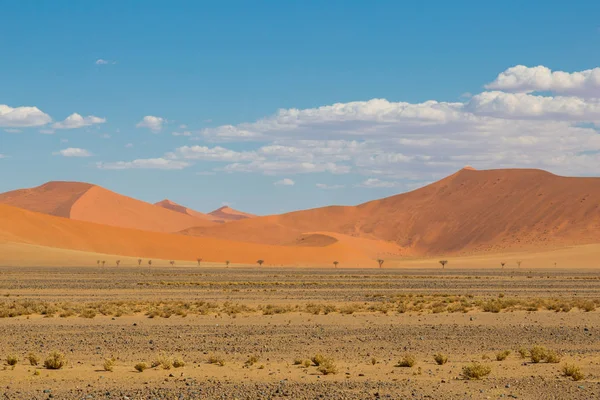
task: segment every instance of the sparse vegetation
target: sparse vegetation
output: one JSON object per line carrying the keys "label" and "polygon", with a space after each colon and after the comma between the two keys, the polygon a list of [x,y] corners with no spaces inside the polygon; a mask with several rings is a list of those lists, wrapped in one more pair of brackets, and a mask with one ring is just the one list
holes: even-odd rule
{"label": "sparse vegetation", "polygon": [[230,262],[228,259],[226,262],[225,260],[226,267],[229,267],[230,263]]}
{"label": "sparse vegetation", "polygon": [[31,366],[36,366],[38,365],[40,360],[38,356],[37,355],[33,353],[29,353],[26,358],[29,362]]}
{"label": "sparse vegetation", "polygon": [[197,258],[197,262],[198,266],[200,266],[202,261],[202,258]]}
{"label": "sparse vegetation", "polygon": [[114,358],[106,358],[103,363],[103,368],[105,371],[112,372],[116,363],[116,359]]}
{"label": "sparse vegetation", "polygon": [[169,262],[171,266],[174,266],[175,265],[175,261],[174,260],[170,260]]}
{"label": "sparse vegetation", "polygon": [[530,353],[529,350],[524,347],[520,347],[518,350],[518,352],[521,358],[526,358],[530,357]]}
{"label": "sparse vegetation", "polygon": [[509,350],[506,350],[496,353],[496,360],[499,361],[504,361],[511,353],[511,351]]}
{"label": "sparse vegetation", "polygon": [[382,268],[383,263],[384,265],[384,260],[382,259],[378,259],[377,261],[380,269],[381,268]]}
{"label": "sparse vegetation", "polygon": [[471,380],[476,379],[481,379],[491,373],[491,367],[480,363],[475,362],[471,364],[463,367],[462,374],[463,378]]}
{"label": "sparse vegetation", "polygon": [[305,360],[304,360],[302,364],[305,368],[309,368],[310,367],[312,363],[311,360],[307,359]]}
{"label": "sparse vegetation", "polygon": [[378,360],[374,357],[371,358],[371,363],[372,365],[376,365],[378,361],[376,361]]}
{"label": "sparse vegetation", "polygon": [[6,363],[11,366],[13,366],[17,364],[19,360],[17,356],[15,355],[8,355],[6,358]]}
{"label": "sparse vegetation", "polygon": [[573,364],[565,364],[562,370],[563,374],[563,375],[567,377],[571,377],[574,381],[578,381],[582,380],[586,377],[585,376],[579,367]]}
{"label": "sparse vegetation", "polygon": [[336,269],[339,263],[338,261],[334,261],[333,264]]}
{"label": "sparse vegetation", "polygon": [[244,364],[248,367],[254,365],[257,361],[258,363],[259,357],[255,355],[251,355],[245,362]]}
{"label": "sparse vegetation", "polygon": [[311,358],[312,363],[316,366],[318,366],[325,361],[326,357],[319,353],[317,354]]}
{"label": "sparse vegetation", "polygon": [[209,364],[213,364],[221,366],[223,366],[225,365],[225,361],[223,357],[216,355],[210,355],[208,358],[208,362]]}
{"label": "sparse vegetation", "polygon": [[172,363],[172,366],[175,368],[181,368],[185,366],[185,362],[181,359],[179,358],[175,358]]}
{"label": "sparse vegetation", "polygon": [[440,260],[439,262],[442,266],[442,268],[445,268],[445,265],[449,262],[446,260]]}
{"label": "sparse vegetation", "polygon": [[136,364],[135,364],[134,368],[139,372],[142,372],[148,368],[148,365],[144,362],[140,362]]}
{"label": "sparse vegetation", "polygon": [[442,365],[446,364],[448,360],[448,356],[444,354],[440,353],[438,353],[434,355],[434,359],[435,361],[438,365]]}
{"label": "sparse vegetation", "polygon": [[54,370],[63,368],[66,364],[67,362],[65,358],[64,354],[57,351],[53,351],[44,362],[44,367],[47,369],[52,369]]}
{"label": "sparse vegetation", "polygon": [[116,260],[116,266],[119,267],[121,262],[121,260]]}
{"label": "sparse vegetation", "polygon": [[264,262],[264,260],[260,259],[258,261],[257,259],[257,264],[260,266],[262,266]]}
{"label": "sparse vegetation", "polygon": [[536,345],[537,346],[533,346],[529,352],[531,360],[534,363],[538,363],[545,360],[547,356],[548,351],[544,346],[540,346]]}
{"label": "sparse vegetation", "polygon": [[333,359],[329,358],[324,358],[318,366],[317,370],[323,375],[336,374],[338,371],[337,367]]}
{"label": "sparse vegetation", "polygon": [[143,260],[142,259],[138,259],[137,262],[138,262],[138,266],[141,266],[141,264]]}
{"label": "sparse vegetation", "polygon": [[400,367],[413,367],[416,363],[417,362],[415,357],[414,356],[410,354],[405,354],[398,363],[397,366]]}

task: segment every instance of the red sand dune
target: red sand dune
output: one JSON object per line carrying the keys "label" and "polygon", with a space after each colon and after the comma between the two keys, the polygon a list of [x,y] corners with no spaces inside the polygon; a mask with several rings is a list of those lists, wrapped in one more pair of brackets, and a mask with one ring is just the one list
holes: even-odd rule
{"label": "red sand dune", "polygon": [[218,219],[208,214],[206,214],[193,210],[167,199],[161,201],[153,204],[154,205],[184,214],[199,218],[200,218],[215,222],[222,222]]}
{"label": "red sand dune", "polygon": [[21,243],[99,253],[148,258],[186,260],[195,261],[198,256],[209,262],[223,262],[227,259],[233,263],[253,264],[259,259],[263,259],[267,265],[329,265],[336,260],[342,265],[353,266],[376,266],[374,260],[381,254],[395,254],[397,250],[396,246],[385,242],[351,238],[336,234],[333,242],[327,246],[311,247],[261,245],[210,238],[203,238],[115,227],[47,215],[5,205],[0,205],[0,243]]}
{"label": "red sand dune", "polygon": [[255,217],[255,215],[250,214],[235,210],[227,206],[222,207],[207,214],[201,213],[178,204],[170,200],[166,199],[156,203],[155,205],[169,209],[178,212],[196,217],[203,218],[215,222],[221,223]]}
{"label": "red sand dune", "polygon": [[541,170],[519,169],[477,171],[467,167],[444,179],[414,191],[354,206],[333,206],[238,221],[218,226],[190,228],[182,232],[189,235],[206,236],[272,244],[294,244],[302,233],[318,231],[342,233],[346,235],[394,242],[411,254],[426,255],[543,248],[600,242],[600,178],[577,178],[557,176]]}
{"label": "red sand dune", "polygon": [[18,190],[0,194],[0,203],[57,216],[69,218],[75,220],[92,222],[114,226],[161,232],[176,232],[194,226],[209,226],[215,224],[208,220],[170,210],[112,192],[101,187],[84,183],[72,182],[50,182],[35,188]]}
{"label": "red sand dune", "polygon": [[230,221],[234,221],[256,217],[256,215],[251,214],[239,211],[232,208],[228,206],[224,206],[220,208],[209,213],[212,216],[216,218],[225,222]]}

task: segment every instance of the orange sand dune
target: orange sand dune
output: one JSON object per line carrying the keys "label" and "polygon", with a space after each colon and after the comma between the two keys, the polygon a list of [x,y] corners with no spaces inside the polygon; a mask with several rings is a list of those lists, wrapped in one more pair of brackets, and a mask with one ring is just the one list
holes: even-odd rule
{"label": "orange sand dune", "polygon": [[106,254],[113,254],[134,257],[183,260],[193,261],[200,257],[209,262],[223,262],[228,260],[234,263],[253,264],[259,259],[265,260],[265,264],[274,265],[330,265],[335,260],[350,266],[372,266],[379,253],[400,253],[395,245],[389,243],[352,238],[337,234],[335,242],[328,246],[312,247],[261,245],[211,238],[203,238],[115,227],[51,216],[5,205],[0,205],[0,243],[17,243]]}
{"label": "orange sand dune", "polygon": [[316,231],[335,232],[358,237],[393,241],[408,253],[419,255],[494,252],[525,249],[539,249],[600,242],[600,178],[574,178],[557,176],[544,171],[522,169],[477,171],[471,168],[466,168],[446,178],[414,191],[354,206],[334,206],[237,221],[218,226],[189,228],[181,233],[190,235],[226,238],[257,243],[284,244],[295,243],[303,233]]}
{"label": "orange sand dune", "polygon": [[92,222],[114,226],[161,232],[175,232],[194,226],[209,226],[215,224],[205,219],[170,210],[112,192],[101,187],[85,183],[71,182],[50,182],[35,188],[18,190],[0,194],[0,203],[57,216],[69,218],[75,220]]}
{"label": "orange sand dune", "polygon": [[215,222],[222,222],[221,220],[211,215],[202,213],[188,208],[184,206],[178,204],[170,200],[166,199],[161,201],[153,204],[160,207],[184,214],[199,218],[204,219]]}
{"label": "orange sand dune", "polygon": [[224,206],[220,208],[209,213],[212,216],[216,218],[225,222],[230,221],[234,221],[256,217],[255,215],[239,211],[232,208],[228,206]]}

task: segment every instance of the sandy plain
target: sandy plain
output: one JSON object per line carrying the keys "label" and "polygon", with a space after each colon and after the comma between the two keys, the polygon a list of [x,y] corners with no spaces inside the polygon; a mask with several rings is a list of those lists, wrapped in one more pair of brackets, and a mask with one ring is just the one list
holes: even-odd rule
{"label": "sandy plain", "polygon": [[[53,267],[0,267],[0,360],[0,387],[5,399],[78,399],[95,398],[128,399],[254,398],[343,399],[387,398],[480,399],[514,398],[529,399],[591,399],[600,397],[600,299],[600,273],[593,269],[467,268],[385,268],[379,269],[269,268],[213,265],[189,265]],[[518,354],[518,349],[542,345],[562,355],[559,363],[534,363]],[[64,353],[68,363],[62,370],[51,370],[30,365],[25,356],[31,352],[43,359],[54,350]],[[318,353],[333,359],[338,371],[324,376],[316,366],[293,365],[295,360],[309,359]],[[140,373],[133,368],[138,362],[150,363],[161,356],[185,361],[183,368],[150,368]],[[492,373],[480,380],[464,380],[462,369],[474,361],[490,367]],[[580,382],[561,375],[566,363],[578,365],[585,376]],[[397,367],[399,360],[409,353],[418,361],[413,367]],[[432,356],[441,351],[450,361],[438,366]],[[104,371],[103,364],[106,358],[115,358],[114,371]],[[512,350],[505,361],[496,361],[496,352]],[[224,360],[224,366],[207,363],[211,355]],[[10,354],[20,359],[14,367],[3,360]],[[253,355],[258,360],[251,365],[245,364]]]}

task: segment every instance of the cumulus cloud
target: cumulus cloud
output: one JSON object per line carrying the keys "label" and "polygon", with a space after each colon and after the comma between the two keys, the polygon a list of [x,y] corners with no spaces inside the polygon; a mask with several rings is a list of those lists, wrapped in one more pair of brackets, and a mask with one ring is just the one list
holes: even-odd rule
{"label": "cumulus cloud", "polygon": [[0,104],[0,127],[17,128],[34,127],[46,125],[52,121],[51,117],[36,107],[18,107],[14,108],[7,105]]}
{"label": "cumulus cloud", "polygon": [[60,155],[66,157],[90,157],[92,154],[88,151],[84,149],[80,148],[67,148],[54,153],[52,154],[56,155]]}
{"label": "cumulus cloud", "polygon": [[153,158],[149,159],[138,159],[131,161],[105,162],[100,162],[95,165],[100,169],[111,170],[138,169],[149,169],[172,170],[181,170],[191,165],[187,162],[162,158]]}
{"label": "cumulus cloud", "polygon": [[571,73],[562,71],[553,71],[549,68],[544,66],[529,67],[522,65],[517,65],[506,70],[499,74],[495,80],[485,86],[486,89],[513,92],[538,92],[542,91],[547,92],[584,97],[592,97],[596,98],[600,97],[600,68],[595,68]]}
{"label": "cumulus cloud", "polygon": [[295,185],[295,182],[291,179],[288,178],[284,178],[284,179],[274,182],[274,185],[279,186],[291,186]]}
{"label": "cumulus cloud", "polygon": [[149,116],[145,116],[141,121],[136,124],[136,128],[146,128],[151,130],[152,132],[157,133],[162,130],[163,125],[166,121],[163,117]]}
{"label": "cumulus cloud", "polygon": [[64,121],[54,123],[52,126],[53,129],[75,129],[96,124],[106,123],[106,119],[90,115],[91,116],[84,117],[77,113],[73,113],[67,117]]}

